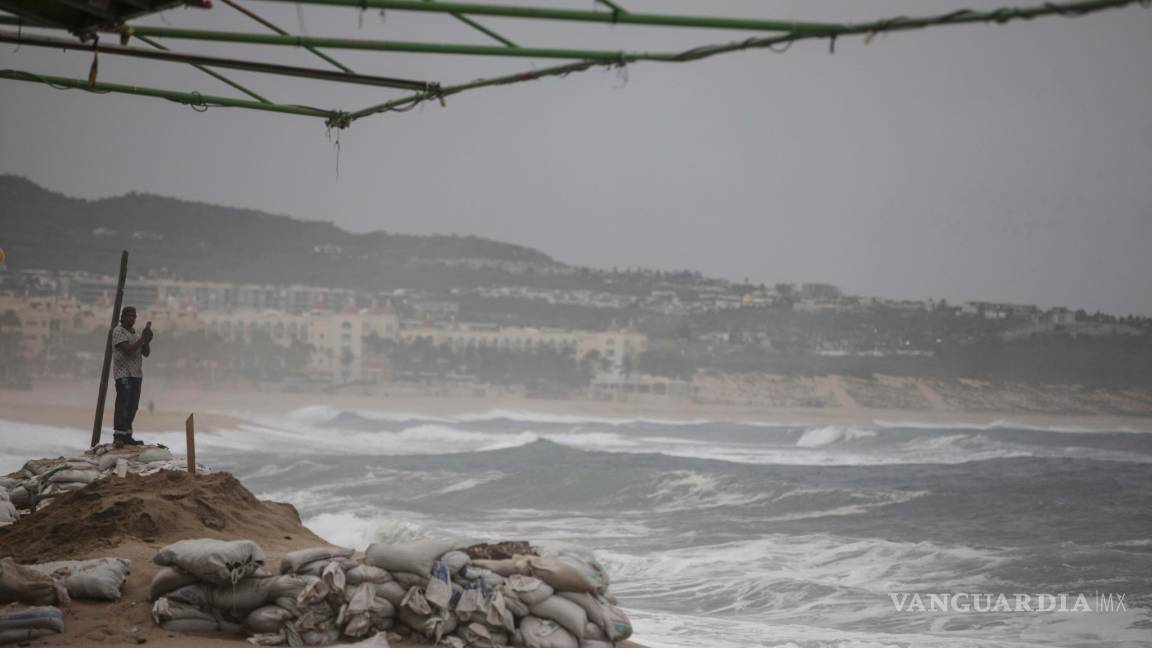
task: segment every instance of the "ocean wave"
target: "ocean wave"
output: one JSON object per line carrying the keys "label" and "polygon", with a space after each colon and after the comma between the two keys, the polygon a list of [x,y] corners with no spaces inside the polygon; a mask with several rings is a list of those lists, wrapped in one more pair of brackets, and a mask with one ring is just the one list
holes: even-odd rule
{"label": "ocean wave", "polygon": [[839,442],[875,437],[877,433],[873,430],[867,430],[849,427],[833,426],[812,428],[805,431],[796,443],[796,447],[809,448],[820,447]]}

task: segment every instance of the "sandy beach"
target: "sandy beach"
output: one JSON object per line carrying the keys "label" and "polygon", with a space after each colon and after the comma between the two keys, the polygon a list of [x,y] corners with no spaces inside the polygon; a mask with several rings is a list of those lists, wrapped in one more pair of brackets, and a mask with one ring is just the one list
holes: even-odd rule
{"label": "sandy beach", "polygon": [[[1115,430],[1152,432],[1152,416],[1073,413],[1041,413],[1025,409],[976,410],[942,406],[910,409],[863,406],[847,394],[833,406],[814,408],[695,402],[660,398],[634,399],[629,401],[545,400],[503,395],[472,397],[447,391],[441,394],[419,393],[415,390],[379,389],[371,393],[285,393],[277,391],[215,391],[196,389],[157,380],[145,382],[144,399],[134,427],[141,432],[182,430],[188,413],[195,413],[197,429],[233,429],[262,417],[277,416],[306,406],[323,405],[334,408],[429,416],[453,416],[499,411],[573,417],[683,421],[700,420],[821,426],[838,425],[908,424],[989,426],[1010,423],[1017,426],[1077,430]],[[0,390],[0,419],[44,425],[92,430],[96,386],[88,383],[43,382],[31,390]],[[105,431],[111,428],[114,395],[109,394],[104,415]],[[156,404],[153,413],[146,409],[148,400]],[[833,384],[829,391],[844,390]]]}

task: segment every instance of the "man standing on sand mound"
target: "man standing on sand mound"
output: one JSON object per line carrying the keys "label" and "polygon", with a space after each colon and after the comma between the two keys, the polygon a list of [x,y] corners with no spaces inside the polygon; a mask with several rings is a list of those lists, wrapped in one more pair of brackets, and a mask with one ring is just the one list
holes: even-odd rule
{"label": "man standing on sand mound", "polygon": [[113,353],[112,366],[116,392],[114,416],[114,446],[119,447],[126,445],[140,445],[144,443],[133,438],[132,424],[139,406],[142,386],[142,358],[150,356],[150,345],[153,335],[150,321],[138,335],[134,327],[137,315],[134,307],[128,306],[121,310],[119,325],[113,329],[112,336]]}

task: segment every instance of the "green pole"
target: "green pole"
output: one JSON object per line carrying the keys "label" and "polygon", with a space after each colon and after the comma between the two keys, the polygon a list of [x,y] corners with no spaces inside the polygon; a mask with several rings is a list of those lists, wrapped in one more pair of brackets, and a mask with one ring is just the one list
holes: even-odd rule
{"label": "green pole", "polygon": [[91,85],[87,80],[36,74],[17,70],[0,70],[0,79],[36,82],[59,88],[79,89],[103,93],[115,93],[162,98],[196,107],[234,107],[321,118],[338,121],[344,119],[344,113],[332,110],[326,110],[305,106],[279,104],[245,100],[152,88],[100,82]]}
{"label": "green pole", "polygon": [[403,11],[492,16],[517,18],[617,24],[747,30],[752,31],[826,31],[843,26],[836,23],[811,22],[801,21],[656,14],[614,11],[610,13],[584,10],[508,5],[492,5],[475,3],[445,2],[428,3],[417,0],[263,0],[274,2],[297,2],[308,4]]}
{"label": "green pole", "polygon": [[133,33],[156,38],[192,40],[268,45],[341,49],[483,56],[574,59],[616,61],[626,56],[634,60],[675,60],[676,53],[626,53],[621,51],[603,50],[510,47],[486,45],[452,44],[304,36],[186,29],[154,26],[132,26]]}

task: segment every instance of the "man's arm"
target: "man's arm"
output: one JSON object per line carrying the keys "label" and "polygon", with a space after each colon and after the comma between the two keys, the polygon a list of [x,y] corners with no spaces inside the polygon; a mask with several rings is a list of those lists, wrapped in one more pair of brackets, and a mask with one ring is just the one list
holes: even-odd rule
{"label": "man's arm", "polygon": [[143,335],[134,342],[123,341],[115,345],[117,349],[126,354],[132,354],[139,350],[143,347],[147,347],[150,340]]}

